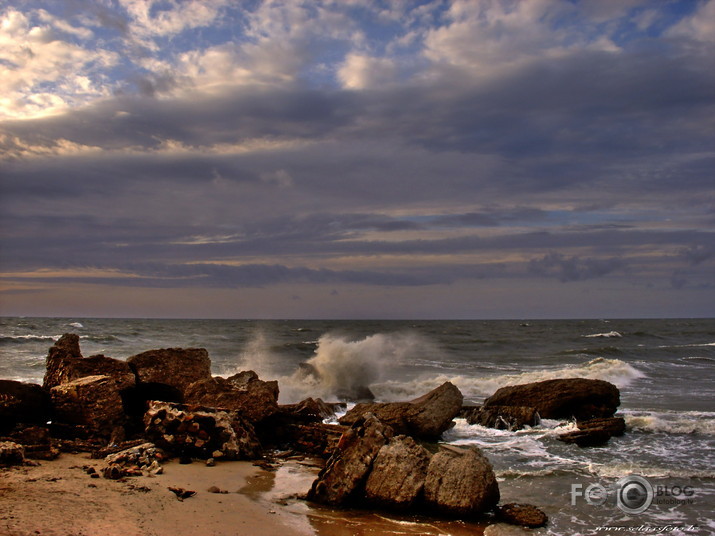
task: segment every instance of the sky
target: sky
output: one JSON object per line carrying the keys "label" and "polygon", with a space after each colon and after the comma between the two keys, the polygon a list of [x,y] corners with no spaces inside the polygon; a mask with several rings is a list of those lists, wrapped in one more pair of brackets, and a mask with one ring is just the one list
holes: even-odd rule
{"label": "sky", "polygon": [[0,0],[0,315],[221,318],[581,318],[715,317],[715,0],[425,0],[183,0]]}

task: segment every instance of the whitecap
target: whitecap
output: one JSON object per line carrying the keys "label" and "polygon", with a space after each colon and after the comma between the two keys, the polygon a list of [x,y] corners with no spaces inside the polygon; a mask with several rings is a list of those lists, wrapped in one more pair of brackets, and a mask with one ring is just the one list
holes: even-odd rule
{"label": "whitecap", "polygon": [[588,335],[584,335],[583,337],[588,338],[620,338],[624,335],[616,331],[611,331],[609,332],[592,334]]}

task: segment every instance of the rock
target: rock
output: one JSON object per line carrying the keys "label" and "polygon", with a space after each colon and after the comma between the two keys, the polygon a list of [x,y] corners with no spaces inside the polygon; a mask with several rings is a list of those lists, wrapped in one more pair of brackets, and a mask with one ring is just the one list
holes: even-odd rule
{"label": "rock", "polygon": [[232,460],[257,458],[261,452],[261,446],[252,425],[237,412],[220,410],[212,408],[157,401],[151,401],[144,418],[146,437],[158,446],[182,456],[204,459],[217,458]]}
{"label": "rock", "polygon": [[38,424],[44,424],[49,419],[50,411],[50,400],[47,393],[40,385],[9,380],[0,380],[0,433],[9,432],[17,423]]}
{"label": "rock", "polygon": [[562,434],[557,438],[566,443],[575,443],[580,447],[601,446],[607,443],[611,437],[624,435],[625,429],[625,420],[620,417],[612,417],[608,418],[592,419],[584,421],[577,421],[578,431]]}
{"label": "rock", "polygon": [[344,416],[338,420],[340,424],[351,426],[367,413],[372,413],[381,421],[392,427],[396,433],[408,435],[419,438],[432,439],[437,438],[453,425],[452,420],[458,415],[462,405],[463,397],[458,388],[449,382],[446,382],[439,387],[421,397],[408,402],[380,403],[364,403],[358,404]]}
{"label": "rock", "polygon": [[66,366],[66,362],[82,358],[79,343],[79,336],[75,334],[68,334],[63,335],[49,350],[46,360],[46,371],[43,383],[43,387],[48,390],[53,387],[76,378],[71,378],[67,376],[68,371]]}
{"label": "rock", "polygon": [[109,376],[115,380],[119,392],[135,386],[135,377],[134,373],[126,362],[102,355],[97,355],[84,358],[80,352],[79,337],[74,334],[65,334],[49,349],[46,364],[46,371],[43,383],[43,387],[48,390],[58,385],[83,377],[101,375]]}
{"label": "rock", "polygon": [[531,530],[508,524],[504,523],[495,523],[497,524],[492,524],[486,527],[484,531],[484,536],[529,536],[533,534]]}
{"label": "rock", "polygon": [[544,512],[534,506],[526,504],[508,503],[498,508],[497,513],[498,518],[507,523],[529,528],[538,528],[546,525],[549,519]]}
{"label": "rock", "polygon": [[[153,475],[162,473],[161,463],[168,459],[168,455],[162,450],[152,443],[147,442],[106,456],[105,460],[109,466],[117,466],[123,468],[137,468],[140,475],[144,473]],[[131,474],[122,476],[138,476],[135,471]]]}
{"label": "rock", "polygon": [[175,487],[168,487],[168,489],[174,493],[179,501],[183,501],[184,499],[189,498],[196,495],[196,491],[191,490],[187,490],[183,488]]}
{"label": "rock", "polygon": [[475,424],[491,428],[512,431],[522,429],[526,426],[534,426],[538,424],[539,420],[539,416],[535,408],[522,406],[482,406],[475,409],[466,416],[466,419],[469,424],[475,425]]}
{"label": "rock", "polygon": [[499,489],[492,466],[478,448],[463,449],[450,446],[442,446],[441,450],[432,456],[427,472],[424,488],[424,496],[425,504],[443,514],[454,516],[477,516],[493,509],[499,501]]}
{"label": "rock", "polygon": [[346,505],[351,499],[363,498],[365,481],[372,466],[373,462],[379,451],[389,440],[393,434],[393,429],[379,421],[374,415],[368,413],[341,436],[335,451],[312,485],[308,495],[308,499],[317,502],[334,506]]}
{"label": "rock", "polygon": [[136,375],[138,382],[145,384],[157,384],[171,387],[183,397],[188,386],[197,381],[211,378],[211,364],[207,350],[200,348],[182,349],[178,348],[151,350],[129,357],[127,362]]}
{"label": "rock", "polygon": [[23,446],[17,443],[8,441],[0,442],[0,466],[22,465],[25,461],[25,455]]}
{"label": "rock", "polygon": [[567,418],[588,419],[613,416],[620,403],[619,389],[611,383],[601,380],[578,378],[548,380],[533,383],[503,387],[499,389],[485,401],[484,406],[526,406],[536,408],[541,418],[554,419]]}
{"label": "rock", "polygon": [[54,460],[59,456],[60,450],[52,444],[52,440],[50,436],[50,432],[47,427],[35,426],[21,426],[10,434],[9,439],[14,442],[21,444],[24,448],[26,458],[36,460]]}
{"label": "rock", "polygon": [[335,417],[336,408],[343,409],[347,406],[341,403],[326,403],[320,398],[314,399],[310,397],[296,404],[280,405],[278,411],[291,417],[294,421],[311,422],[321,422],[326,419]]}
{"label": "rock", "polygon": [[424,486],[431,455],[425,448],[419,445],[409,436],[400,435],[393,438],[379,450],[375,459],[365,487],[366,498],[372,503],[388,509],[406,510],[413,506],[419,498]]}
{"label": "rock", "polygon": [[53,408],[54,418],[61,422],[75,425],[86,426],[90,433],[103,437],[109,438],[116,427],[123,426],[126,422],[126,416],[123,411],[122,400],[113,378],[102,375],[79,378],[53,387],[50,392]]}
{"label": "rock", "polygon": [[184,394],[185,402],[187,403],[240,411],[244,417],[253,423],[259,422],[278,411],[278,403],[279,390],[277,381],[261,381],[254,371],[245,371],[228,378],[216,377],[202,379],[193,383],[187,387]]}

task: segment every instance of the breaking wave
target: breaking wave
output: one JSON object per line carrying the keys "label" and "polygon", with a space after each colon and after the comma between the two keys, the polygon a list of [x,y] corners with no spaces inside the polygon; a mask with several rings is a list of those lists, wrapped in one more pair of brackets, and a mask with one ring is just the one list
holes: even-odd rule
{"label": "breaking wave", "polygon": [[715,435],[715,413],[711,412],[685,411],[681,412],[624,412],[627,429],[636,431],[655,433]]}
{"label": "breaking wave", "polygon": [[471,377],[460,375],[453,376],[444,374],[427,378],[420,378],[406,382],[391,381],[372,387],[378,398],[389,400],[409,399],[425,393],[446,381],[450,381],[456,385],[467,399],[477,400],[489,396],[501,387],[535,382],[552,379],[569,378],[579,378],[598,379],[608,381],[621,388],[631,384],[635,380],[645,377],[644,373],[624,361],[616,359],[597,358],[583,364],[569,365],[553,369],[537,370],[516,374],[501,375],[486,377]]}
{"label": "breaking wave", "polygon": [[621,338],[622,334],[616,331],[610,331],[610,332],[585,335],[582,337],[589,338]]}

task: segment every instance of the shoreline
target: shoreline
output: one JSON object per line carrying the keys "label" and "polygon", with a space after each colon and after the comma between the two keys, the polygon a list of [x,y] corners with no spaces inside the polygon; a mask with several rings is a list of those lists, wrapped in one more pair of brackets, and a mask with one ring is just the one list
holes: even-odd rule
{"label": "shoreline", "polygon": [[[266,470],[249,461],[219,461],[215,467],[207,467],[201,459],[185,465],[174,459],[163,464],[164,471],[161,475],[128,477],[117,480],[91,477],[84,468],[93,467],[99,475],[106,462],[102,459],[92,459],[88,453],[62,453],[57,459],[32,465],[0,467],[0,533],[4,536],[298,536],[350,536],[367,534],[479,536],[489,523],[454,521],[357,509],[341,510],[311,504],[297,497],[307,491],[319,468],[308,459],[280,461],[275,470]],[[173,487],[196,491],[196,495],[180,500],[168,488]]]}

